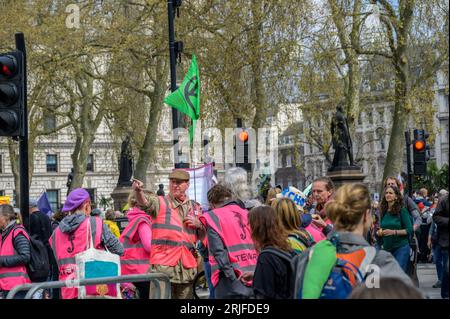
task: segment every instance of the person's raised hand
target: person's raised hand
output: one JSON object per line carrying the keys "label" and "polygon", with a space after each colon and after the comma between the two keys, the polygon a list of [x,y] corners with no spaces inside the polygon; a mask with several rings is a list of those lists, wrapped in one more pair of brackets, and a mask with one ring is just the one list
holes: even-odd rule
{"label": "person's raised hand", "polygon": [[135,191],[142,191],[144,187],[144,183],[141,181],[133,178],[132,189]]}
{"label": "person's raised hand", "polygon": [[189,215],[184,218],[184,222],[185,226],[191,228],[196,229],[203,228],[203,225],[197,217],[192,215]]}

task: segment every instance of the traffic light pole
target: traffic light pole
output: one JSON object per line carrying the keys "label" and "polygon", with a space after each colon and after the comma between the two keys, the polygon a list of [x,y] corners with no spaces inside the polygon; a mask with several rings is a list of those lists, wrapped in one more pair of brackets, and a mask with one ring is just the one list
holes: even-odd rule
{"label": "traffic light pole", "polygon": [[28,172],[29,168],[28,157],[28,124],[27,101],[27,63],[25,41],[23,33],[16,33],[15,36],[16,49],[23,53],[24,84],[23,87],[24,92],[23,107],[23,119],[24,117],[23,126],[23,136],[19,136],[20,179],[20,208],[23,224],[26,229],[30,231],[29,216],[29,176]]}
{"label": "traffic light pole", "polygon": [[412,183],[412,178],[411,159],[411,146],[410,131],[408,130],[409,131],[405,131],[406,150],[407,162],[407,169],[408,181],[407,180],[408,187],[408,194],[411,198],[412,196],[412,188],[413,190]]}

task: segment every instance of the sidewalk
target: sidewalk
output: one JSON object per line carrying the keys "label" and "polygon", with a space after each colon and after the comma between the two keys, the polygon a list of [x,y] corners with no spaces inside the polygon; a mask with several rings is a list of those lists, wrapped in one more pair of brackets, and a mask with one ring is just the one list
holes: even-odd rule
{"label": "sidewalk", "polygon": [[437,282],[437,277],[436,268],[434,264],[430,263],[425,264],[421,263],[417,265],[417,273],[419,281],[419,286],[421,291],[425,294],[426,298],[431,299],[441,299],[440,288],[435,288],[431,287]]}

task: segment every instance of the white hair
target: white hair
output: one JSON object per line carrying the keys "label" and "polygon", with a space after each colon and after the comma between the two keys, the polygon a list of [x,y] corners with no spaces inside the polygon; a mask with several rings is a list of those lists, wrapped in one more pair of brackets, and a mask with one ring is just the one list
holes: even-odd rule
{"label": "white hair", "polygon": [[445,196],[449,194],[449,192],[447,190],[443,189],[442,188],[439,192],[439,193],[438,197],[440,198]]}
{"label": "white hair", "polygon": [[224,177],[223,184],[230,189],[232,193],[234,198],[239,200],[244,201],[250,200],[253,196],[252,192],[248,184],[247,177],[247,171],[240,167],[233,167],[226,170]]}

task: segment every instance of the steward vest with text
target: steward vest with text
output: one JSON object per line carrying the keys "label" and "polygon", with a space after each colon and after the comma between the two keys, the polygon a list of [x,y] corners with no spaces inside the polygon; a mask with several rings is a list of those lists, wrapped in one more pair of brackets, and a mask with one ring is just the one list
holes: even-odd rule
{"label": "steward vest with text", "polygon": [[[57,261],[59,272],[59,280],[76,279],[77,273],[77,267],[75,261],[75,255],[87,249],[87,223],[88,219],[86,218],[73,233],[63,233],[58,226],[49,240]],[[100,217],[94,216],[96,217],[90,217],[91,231],[95,249],[104,250],[103,246],[101,245],[102,227],[102,221]],[[62,299],[73,299],[78,298],[78,288],[61,288],[61,293]]]}
{"label": "steward vest with text", "polygon": [[[142,243],[142,240],[139,236],[138,230],[140,225],[146,224],[151,228],[151,221],[150,216],[138,216],[130,221],[123,231],[119,239],[122,244],[123,242],[124,250],[124,254],[121,258],[121,275],[142,274],[146,273],[150,265],[150,253],[146,252]],[[138,208],[133,208],[133,210],[138,210]]]}
{"label": "steward vest with text", "polygon": [[[173,208],[169,202],[169,196],[163,197],[159,195],[159,202],[160,208],[157,216],[154,220],[152,227],[152,243],[150,263],[155,265],[174,266],[181,260],[183,267],[188,269],[197,267],[197,260],[193,253],[196,240],[196,230],[186,227],[178,210]],[[188,215],[194,215],[200,212],[199,205],[195,204],[189,211]]]}
{"label": "steward vest with text", "polygon": [[[248,225],[248,211],[236,205],[232,204],[216,209],[211,210],[203,214],[200,218],[202,222],[212,228],[220,237],[224,245],[228,252],[229,259],[238,278],[243,271],[254,271],[257,261],[257,255],[251,235],[250,229]],[[209,259],[211,267],[211,280],[214,286],[218,284],[220,270],[214,256],[210,255]]]}
{"label": "steward vest with text", "polygon": [[[16,286],[27,283],[31,283],[26,270],[26,265],[18,265],[20,266],[8,267],[4,267],[0,266],[0,290],[9,291]],[[0,256],[13,256],[16,254],[13,243],[14,238],[21,234],[29,240],[29,236],[23,227],[12,226],[14,227],[7,235],[3,240],[0,235]]]}

